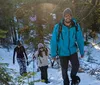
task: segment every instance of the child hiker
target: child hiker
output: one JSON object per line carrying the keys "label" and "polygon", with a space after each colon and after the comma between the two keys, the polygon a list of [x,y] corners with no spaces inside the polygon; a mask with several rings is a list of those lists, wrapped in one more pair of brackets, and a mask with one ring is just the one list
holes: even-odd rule
{"label": "child hiker", "polygon": [[37,59],[39,70],[40,68],[41,74],[41,80],[45,80],[45,83],[50,83],[48,80],[48,71],[47,73],[48,65],[48,49],[44,47],[45,46],[41,43],[39,43],[38,46],[38,48],[34,55]]}
{"label": "child hiker", "polygon": [[[20,69],[20,75],[24,75],[22,74],[27,73],[26,66],[26,59],[27,61],[28,63],[28,58],[26,53],[25,50],[24,46],[23,46],[19,40],[18,39],[17,45],[14,49],[13,58],[13,64],[15,64],[15,54],[17,54],[17,61],[19,65]],[[26,58],[25,57],[26,55]]]}

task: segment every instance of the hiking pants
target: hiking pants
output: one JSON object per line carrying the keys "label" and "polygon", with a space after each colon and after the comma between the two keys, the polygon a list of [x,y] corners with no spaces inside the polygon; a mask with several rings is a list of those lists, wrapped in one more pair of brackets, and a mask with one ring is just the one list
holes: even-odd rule
{"label": "hiking pants", "polygon": [[75,53],[70,56],[60,56],[60,60],[62,72],[62,76],[64,84],[65,85],[69,85],[70,82],[69,81],[68,74],[67,73],[69,61],[71,62],[72,67],[71,74],[70,75],[72,79],[72,76],[76,76],[77,73],[79,68],[79,62],[77,53]]}
{"label": "hiking pants", "polygon": [[45,82],[49,81],[48,80],[48,76],[47,71],[48,66],[42,66],[41,68],[40,66],[41,75],[41,79],[46,81]]}
{"label": "hiking pants", "polygon": [[22,74],[27,72],[26,67],[26,65],[25,58],[17,58],[18,63],[20,68],[20,75],[22,75]]}

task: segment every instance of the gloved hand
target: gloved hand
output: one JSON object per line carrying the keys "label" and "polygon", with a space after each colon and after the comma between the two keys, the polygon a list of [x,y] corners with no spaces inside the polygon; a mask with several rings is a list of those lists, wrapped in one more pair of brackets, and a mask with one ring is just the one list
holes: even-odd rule
{"label": "gloved hand", "polygon": [[53,61],[56,61],[58,59],[55,57],[51,59],[55,60]]}
{"label": "gloved hand", "polygon": [[33,56],[33,60],[37,59],[35,58],[37,57]]}
{"label": "gloved hand", "polygon": [[84,55],[81,55],[81,58],[84,58]]}

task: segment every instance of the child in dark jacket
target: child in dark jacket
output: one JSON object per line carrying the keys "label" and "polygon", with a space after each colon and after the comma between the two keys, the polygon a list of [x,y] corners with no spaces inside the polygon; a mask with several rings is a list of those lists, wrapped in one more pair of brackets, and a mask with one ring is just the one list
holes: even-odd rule
{"label": "child in dark jacket", "polygon": [[[28,58],[26,53],[25,50],[24,46],[22,46],[22,44],[20,42],[19,40],[17,44],[19,44],[15,47],[13,55],[13,64],[15,64],[15,54],[17,54],[17,61],[19,65],[20,69],[20,75],[24,75],[22,74],[27,73],[26,66],[26,62],[27,59],[28,62]],[[26,60],[25,59],[25,57],[26,56]],[[24,55],[25,55],[25,56],[24,56]]]}

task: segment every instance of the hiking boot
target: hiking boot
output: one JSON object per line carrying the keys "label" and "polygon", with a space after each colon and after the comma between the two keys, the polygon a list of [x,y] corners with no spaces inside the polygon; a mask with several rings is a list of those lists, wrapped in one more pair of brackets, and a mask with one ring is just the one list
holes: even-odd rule
{"label": "hiking boot", "polygon": [[50,83],[50,81],[45,81],[46,84]]}
{"label": "hiking boot", "polygon": [[80,82],[80,78],[77,76],[73,76],[72,79],[71,85],[78,85]]}

